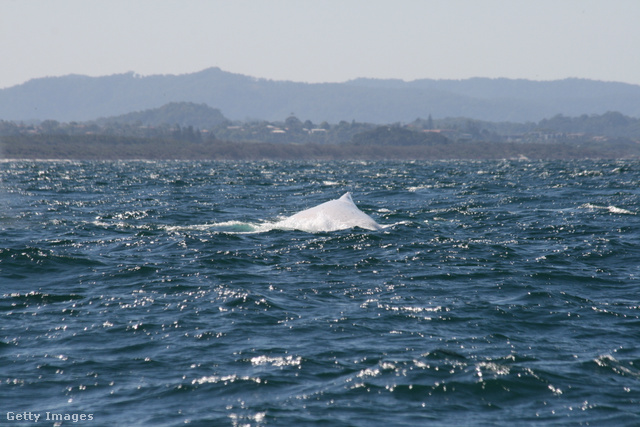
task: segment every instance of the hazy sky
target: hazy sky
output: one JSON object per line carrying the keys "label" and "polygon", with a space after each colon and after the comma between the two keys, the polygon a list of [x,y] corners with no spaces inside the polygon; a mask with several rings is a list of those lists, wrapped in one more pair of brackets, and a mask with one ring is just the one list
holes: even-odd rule
{"label": "hazy sky", "polygon": [[547,80],[575,77],[640,84],[640,0],[0,0],[0,88],[15,85],[36,77],[82,74],[96,76],[133,71],[142,75],[191,73],[216,65],[226,71],[270,79],[315,82],[340,82],[359,77],[414,79],[458,79],[476,76]]}

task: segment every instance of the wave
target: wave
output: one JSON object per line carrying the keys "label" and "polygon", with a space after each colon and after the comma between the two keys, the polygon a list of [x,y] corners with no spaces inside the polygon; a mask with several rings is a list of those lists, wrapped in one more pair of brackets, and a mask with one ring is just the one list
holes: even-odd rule
{"label": "wave", "polygon": [[[161,228],[169,232],[206,231],[215,233],[234,234],[254,234],[265,233],[273,231],[299,231],[298,228],[293,226],[284,219],[276,221],[271,221],[253,222],[233,220],[214,223],[197,224],[182,226],[162,226]],[[401,221],[394,223],[385,225],[381,224],[383,231],[400,225],[411,224],[411,221]],[[308,228],[304,232],[316,233],[327,232],[321,228]],[[353,230],[370,231],[357,227]]]}
{"label": "wave", "polygon": [[587,203],[580,206],[580,208],[584,209],[593,210],[605,210],[611,213],[617,214],[621,214],[636,215],[636,213],[628,210],[611,205],[607,206],[602,206],[596,205],[589,203]]}
{"label": "wave", "polygon": [[[264,222],[250,222],[232,221],[210,224],[206,226],[207,229],[216,232],[234,234],[247,234],[264,233],[277,230],[280,231],[299,231],[298,228],[285,220],[273,222],[266,221]],[[322,227],[305,229],[305,232],[316,233],[327,232]],[[402,223],[396,223],[398,224],[382,225],[382,228],[385,229]],[[353,229],[368,231],[357,227]]]}

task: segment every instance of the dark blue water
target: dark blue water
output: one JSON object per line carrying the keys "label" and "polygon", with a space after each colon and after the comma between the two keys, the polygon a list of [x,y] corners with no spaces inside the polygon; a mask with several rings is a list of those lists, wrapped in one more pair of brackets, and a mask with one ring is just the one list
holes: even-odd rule
{"label": "dark blue water", "polygon": [[[405,425],[640,425],[640,161],[527,162],[523,161],[450,162],[267,162],[245,163],[187,162],[15,162],[0,162],[0,425],[28,425],[15,416],[41,416],[38,424],[51,425],[340,426]],[[312,233],[274,228],[279,218],[337,197],[350,190],[357,206],[387,228],[382,231],[351,230]]]}

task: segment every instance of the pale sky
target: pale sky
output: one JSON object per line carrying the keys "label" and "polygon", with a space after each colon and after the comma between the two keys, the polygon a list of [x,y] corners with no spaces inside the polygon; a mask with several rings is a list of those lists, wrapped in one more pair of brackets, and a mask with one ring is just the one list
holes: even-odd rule
{"label": "pale sky", "polygon": [[0,0],[0,88],[12,86],[34,78],[72,74],[99,76],[132,71],[142,75],[191,73],[215,66],[227,71],[262,78],[303,82],[343,82],[357,77],[415,79],[462,79],[472,77],[498,77],[550,80],[572,77],[640,84],[640,0]]}

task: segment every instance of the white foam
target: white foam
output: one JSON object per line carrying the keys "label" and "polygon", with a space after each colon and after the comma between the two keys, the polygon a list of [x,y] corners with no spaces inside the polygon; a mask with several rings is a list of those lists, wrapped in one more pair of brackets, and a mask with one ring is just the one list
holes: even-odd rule
{"label": "white foam", "polygon": [[581,204],[580,208],[595,210],[606,210],[610,212],[611,213],[636,215],[636,213],[628,210],[611,205],[607,206],[602,206],[596,205],[589,203],[587,203],[582,205]]}
{"label": "white foam", "polygon": [[256,366],[265,365],[269,365],[278,367],[289,366],[299,366],[302,360],[300,356],[294,357],[290,355],[283,357],[273,357],[262,355],[263,356],[252,357],[251,360],[252,365]]}

